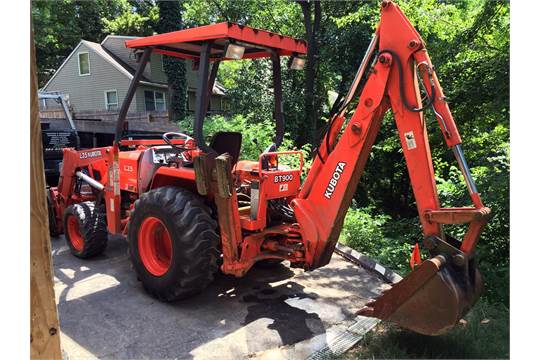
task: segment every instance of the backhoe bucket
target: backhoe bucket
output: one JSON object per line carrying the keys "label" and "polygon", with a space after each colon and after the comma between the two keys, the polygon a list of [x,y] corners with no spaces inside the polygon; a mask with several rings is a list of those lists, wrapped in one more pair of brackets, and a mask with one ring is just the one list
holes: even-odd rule
{"label": "backhoe bucket", "polygon": [[425,261],[409,275],[358,312],[362,315],[377,318],[383,320],[393,322],[400,326],[425,335],[440,335],[448,331],[460,320],[479,298],[483,286],[481,276],[472,260],[460,267],[447,262],[445,256],[439,255]]}

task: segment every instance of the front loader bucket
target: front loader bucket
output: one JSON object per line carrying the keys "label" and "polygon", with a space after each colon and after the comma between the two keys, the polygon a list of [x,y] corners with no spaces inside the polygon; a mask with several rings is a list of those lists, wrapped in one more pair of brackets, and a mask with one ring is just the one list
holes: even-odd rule
{"label": "front loader bucket", "polygon": [[451,329],[466,313],[478,299],[483,286],[481,276],[472,261],[460,267],[449,263],[444,256],[440,255],[425,261],[414,271],[375,300],[367,304],[359,313],[365,316],[375,317],[387,321],[393,322],[403,327],[424,335],[440,335]]}

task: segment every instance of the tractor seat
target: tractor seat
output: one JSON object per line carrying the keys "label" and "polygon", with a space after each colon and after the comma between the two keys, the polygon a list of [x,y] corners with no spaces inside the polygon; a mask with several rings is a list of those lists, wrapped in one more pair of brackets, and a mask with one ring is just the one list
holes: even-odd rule
{"label": "tractor seat", "polygon": [[229,154],[231,158],[231,164],[234,165],[238,160],[240,153],[241,146],[242,142],[242,134],[238,132],[217,132],[213,137],[210,143],[210,147],[217,152],[218,155],[225,153]]}

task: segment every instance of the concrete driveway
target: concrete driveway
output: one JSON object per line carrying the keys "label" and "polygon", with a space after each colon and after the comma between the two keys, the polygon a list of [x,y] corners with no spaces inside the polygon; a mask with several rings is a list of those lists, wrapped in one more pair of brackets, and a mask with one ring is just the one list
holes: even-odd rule
{"label": "concrete driveway", "polygon": [[306,358],[356,321],[354,313],[362,307],[369,298],[375,297],[386,285],[373,274],[335,255],[329,265],[311,273],[281,265],[273,269],[253,268],[246,277],[239,279],[219,274],[212,285],[201,294],[189,299],[173,303],[161,303],[145,293],[131,266],[127,251],[127,243],[120,237],[111,238],[105,254],[90,260],[78,259],[71,255],[63,237],[52,239],[56,299],[60,320],[62,346],[65,357],[69,359],[92,358],[129,359],[166,359],[215,358],[226,359],[251,358]]}

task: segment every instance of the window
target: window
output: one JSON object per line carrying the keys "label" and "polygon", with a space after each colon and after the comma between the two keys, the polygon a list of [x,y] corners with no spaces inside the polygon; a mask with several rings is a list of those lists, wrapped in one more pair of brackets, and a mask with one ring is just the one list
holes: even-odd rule
{"label": "window", "polygon": [[145,107],[146,111],[166,111],[165,93],[158,91],[145,90],[144,93],[145,103]]}
{"label": "window", "polygon": [[163,92],[154,92],[156,108],[157,111],[165,111],[165,97]]}
{"label": "window", "polygon": [[105,91],[105,105],[107,110],[117,110],[118,108],[118,101],[117,90],[109,90]]}
{"label": "window", "polygon": [[152,91],[144,91],[145,101],[145,107],[146,111],[155,111],[155,107],[154,92]]}
{"label": "window", "polygon": [[82,53],[78,53],[79,76],[90,75],[89,54],[88,52],[80,52]]}

